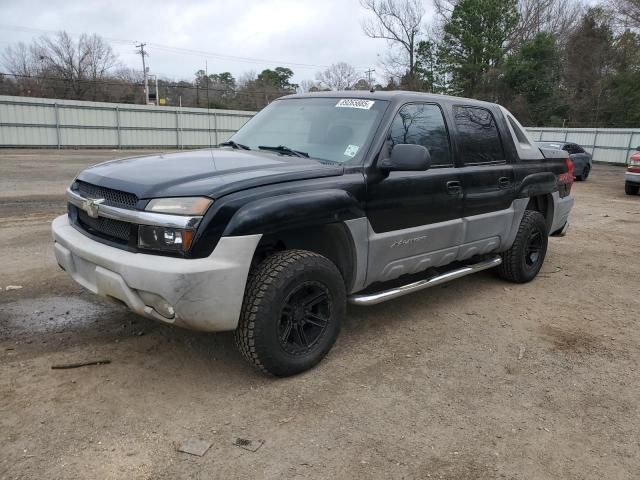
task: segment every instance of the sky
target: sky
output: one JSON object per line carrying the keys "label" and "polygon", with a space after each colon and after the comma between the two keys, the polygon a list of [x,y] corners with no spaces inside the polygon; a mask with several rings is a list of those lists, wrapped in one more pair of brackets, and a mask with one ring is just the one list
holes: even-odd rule
{"label": "sky", "polygon": [[229,71],[237,78],[245,72],[285,66],[294,70],[296,82],[315,78],[317,72],[338,61],[348,62],[361,72],[374,67],[378,80],[385,78],[379,60],[387,48],[386,40],[370,39],[363,33],[360,21],[366,13],[357,0],[216,0],[203,1],[181,0],[134,1],[57,0],[0,0],[0,50],[17,41],[29,42],[35,37],[64,30],[73,35],[96,33],[107,39],[125,66],[142,70],[140,56],[135,53],[135,42],[147,42],[149,72],[168,78],[191,80],[195,71],[208,67],[209,73]]}

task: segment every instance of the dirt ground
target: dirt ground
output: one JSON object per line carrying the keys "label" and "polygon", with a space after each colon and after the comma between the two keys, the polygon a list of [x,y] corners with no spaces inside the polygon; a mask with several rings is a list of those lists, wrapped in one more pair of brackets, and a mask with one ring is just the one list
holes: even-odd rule
{"label": "dirt ground", "polygon": [[[0,479],[110,478],[171,479],[179,478],[478,479],[631,479],[640,477],[640,345],[638,280],[639,276],[640,198],[624,196],[622,168],[596,165],[588,181],[574,185],[576,203],[568,236],[552,239],[544,268],[534,283],[510,285],[485,272],[375,307],[349,308],[346,325],[334,349],[318,368],[293,378],[271,379],[252,370],[235,351],[232,334],[200,334],[148,321],[87,293],[56,267],[48,228],[52,218],[65,212],[64,189],[83,166],[131,153],[102,151],[0,151]],[[177,447],[194,436],[213,443],[203,458],[177,452]],[[51,370],[52,364],[110,358],[111,364],[68,370]],[[233,445],[237,438],[265,441],[255,453]],[[6,291],[8,285],[24,287]]]}

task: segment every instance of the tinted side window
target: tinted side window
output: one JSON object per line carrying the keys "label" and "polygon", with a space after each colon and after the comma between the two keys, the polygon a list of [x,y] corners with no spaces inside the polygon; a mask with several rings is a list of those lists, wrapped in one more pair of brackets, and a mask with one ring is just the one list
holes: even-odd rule
{"label": "tinted side window", "polygon": [[452,164],[448,134],[441,110],[437,105],[429,104],[410,104],[402,107],[396,115],[392,124],[389,136],[391,144],[390,148],[397,144],[416,144],[424,146],[429,149],[432,166],[443,166]]}
{"label": "tinted side window", "polygon": [[568,144],[562,149],[568,152],[570,154],[575,154],[580,153],[580,148],[575,144]]}
{"label": "tinted side window", "polygon": [[458,133],[458,140],[462,157],[465,164],[469,164],[486,163],[500,161],[504,161],[505,157],[502,144],[495,120],[492,114],[486,109],[478,107],[455,106],[454,109],[455,120]]}

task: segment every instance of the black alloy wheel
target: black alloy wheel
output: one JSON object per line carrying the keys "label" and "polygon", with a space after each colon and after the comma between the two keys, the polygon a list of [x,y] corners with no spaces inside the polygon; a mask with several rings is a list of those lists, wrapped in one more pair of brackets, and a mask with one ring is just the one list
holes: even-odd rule
{"label": "black alloy wheel", "polygon": [[286,298],[283,305],[278,329],[278,338],[283,349],[288,353],[295,355],[303,354],[314,348],[326,331],[332,311],[332,306],[328,288],[321,283],[310,281],[298,285]]}

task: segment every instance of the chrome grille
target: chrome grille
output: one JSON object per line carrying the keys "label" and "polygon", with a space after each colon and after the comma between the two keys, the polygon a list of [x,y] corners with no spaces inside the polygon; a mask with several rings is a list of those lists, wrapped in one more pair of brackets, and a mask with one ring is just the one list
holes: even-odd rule
{"label": "chrome grille", "polygon": [[90,217],[85,211],[78,209],[78,223],[87,231],[112,240],[128,242],[130,233],[131,224],[126,222],[102,217],[94,218]]}
{"label": "chrome grille", "polygon": [[134,209],[137,203],[138,199],[136,195],[130,193],[112,189],[95,185],[79,180],[75,182],[75,189],[77,193],[86,198],[96,199],[101,198],[105,199],[104,204],[120,208]]}

